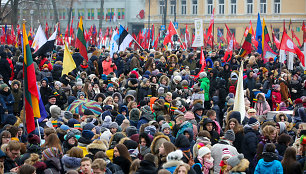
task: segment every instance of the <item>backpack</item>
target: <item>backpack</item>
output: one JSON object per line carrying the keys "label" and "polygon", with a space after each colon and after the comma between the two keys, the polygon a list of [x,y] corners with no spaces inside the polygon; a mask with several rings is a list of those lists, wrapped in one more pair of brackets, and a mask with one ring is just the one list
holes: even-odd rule
{"label": "backpack", "polygon": [[183,151],[183,155],[187,158],[188,162],[188,165],[192,167],[196,164],[195,163],[191,152],[190,153],[190,158],[188,158],[188,157]]}

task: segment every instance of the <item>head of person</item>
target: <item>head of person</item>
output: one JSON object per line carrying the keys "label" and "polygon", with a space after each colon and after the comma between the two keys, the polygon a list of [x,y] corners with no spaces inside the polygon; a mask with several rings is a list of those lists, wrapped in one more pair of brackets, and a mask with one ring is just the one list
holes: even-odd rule
{"label": "head of person", "polygon": [[72,147],[67,153],[70,157],[83,158],[83,150],[81,148],[77,147]]}
{"label": "head of person", "polygon": [[36,168],[34,166],[26,164],[23,165],[18,169],[17,174],[36,174]]}
{"label": "head of person", "polygon": [[256,116],[256,110],[252,108],[253,109],[249,109],[247,112],[249,116],[249,117]]}
{"label": "head of person", "polygon": [[114,148],[114,157],[122,157],[130,161],[131,162],[132,160],[127,148],[124,144],[117,144]]}
{"label": "head of person", "polygon": [[268,125],[264,127],[263,132],[263,136],[264,136],[270,139],[270,141],[272,141],[276,140],[277,134],[277,129],[275,127]]}
{"label": "head of person", "polygon": [[282,161],[283,166],[291,166],[289,165],[296,161],[296,154],[297,156],[296,149],[293,147],[288,147],[285,152],[284,155],[284,157]]}
{"label": "head of person", "polygon": [[259,129],[260,124],[258,120],[256,118],[252,117],[251,117],[248,122],[248,124],[252,129],[257,130]]}
{"label": "head of person", "polygon": [[1,141],[0,145],[4,144],[8,144],[11,140],[11,133],[9,131],[5,130],[2,132],[1,132],[0,136],[1,134]]}
{"label": "head of person", "polygon": [[166,156],[171,152],[174,152],[176,148],[171,142],[167,141],[163,143],[162,143],[159,148],[158,150],[159,154],[159,155]]}
{"label": "head of person", "polygon": [[12,140],[14,141],[10,141],[7,146],[6,153],[7,157],[8,157],[12,160],[14,161],[16,159],[20,156],[21,145],[20,144],[18,141]]}
{"label": "head of person", "polygon": [[55,105],[56,103],[56,97],[53,95],[49,97],[48,101],[51,105]]}
{"label": "head of person", "polygon": [[92,174],[92,170],[91,166],[92,164],[92,160],[90,158],[86,157],[84,157],[83,159],[82,157],[80,169],[81,170],[83,174]]}
{"label": "head of person", "polygon": [[189,170],[190,170],[190,166],[189,165],[184,163],[185,164],[178,165],[174,172],[174,174],[188,174]]}
{"label": "head of person", "polygon": [[[210,118],[212,120],[216,120],[217,119],[216,114],[217,113],[213,110],[208,110],[206,114],[208,118]],[[202,111],[203,113],[203,110]],[[199,115],[199,114],[198,113],[198,115]]]}
{"label": "head of person", "polygon": [[92,164],[91,167],[93,171],[93,174],[104,174],[106,170],[106,162],[102,159],[95,159]]}

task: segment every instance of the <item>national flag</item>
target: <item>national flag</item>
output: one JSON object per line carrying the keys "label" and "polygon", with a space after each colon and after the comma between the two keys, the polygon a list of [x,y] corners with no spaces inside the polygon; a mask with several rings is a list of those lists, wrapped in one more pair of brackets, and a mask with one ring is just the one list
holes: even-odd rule
{"label": "national flag", "polygon": [[86,46],[86,42],[84,34],[83,21],[82,17],[80,17],[80,19],[79,23],[77,36],[76,41],[76,48],[80,48],[79,49],[80,54],[84,57],[82,58],[86,59],[88,62],[87,50]]}
{"label": "national flag", "polygon": [[304,55],[300,50],[293,42],[287,34],[286,32],[283,32],[282,41],[281,40],[280,50],[283,50],[291,52],[296,54],[304,67],[305,67],[305,59]]}
{"label": "national flag", "polygon": [[73,19],[72,17],[70,28],[70,36],[71,38],[74,32],[73,25]]}
{"label": "national flag", "polygon": [[263,21],[262,30],[263,31],[262,38],[262,47],[263,55],[265,55],[265,46],[266,48],[265,44],[269,44],[267,43],[270,42],[270,38],[268,32],[268,30],[264,19],[263,17]]}
{"label": "national flag", "polygon": [[228,26],[227,25],[226,23],[225,26],[227,30],[227,34],[226,38],[227,40],[227,44],[229,44],[230,40],[231,42],[232,34]]}
{"label": "national flag", "polygon": [[253,29],[251,19],[250,22],[249,29],[251,29],[252,35],[252,43],[255,47],[257,50],[258,46],[258,42],[255,38],[255,33]]}
{"label": "national flag", "polygon": [[234,43],[234,38],[232,34],[232,37],[229,43],[223,59],[225,63],[226,62],[229,62],[231,60],[233,51]]}
{"label": "national flag", "polygon": [[26,120],[27,132],[30,133],[34,131],[35,130],[35,126],[34,117],[40,118],[41,117],[40,113],[39,104],[39,96],[38,89],[36,83],[36,77],[35,70],[32,57],[27,35],[25,27],[25,24],[23,24],[23,44],[24,64],[23,68],[24,74],[24,92],[25,106]]}
{"label": "national flag", "polygon": [[158,33],[157,37],[154,42],[154,43],[153,47],[156,51],[158,47],[159,39],[160,35]]}
{"label": "national flag", "polygon": [[190,45],[190,34],[189,33],[187,23],[186,25],[185,36],[185,41],[186,47],[187,49]]}
{"label": "national flag", "polygon": [[214,21],[214,15],[215,9],[214,7],[212,12],[210,21],[208,30],[206,35],[205,40],[208,41],[208,37],[210,37],[212,33]]}
{"label": "national flag", "polygon": [[119,45],[119,51],[123,51],[129,46],[130,42],[134,41],[133,40],[133,37],[128,33],[122,25],[120,25],[119,34],[119,42],[118,47]]}
{"label": "national flag", "polygon": [[252,43],[251,45],[252,37],[252,28],[250,28],[246,38],[245,39],[245,40],[240,51],[240,56],[243,57],[244,57],[252,52]]}
{"label": "national flag", "polygon": [[258,42],[258,46],[257,51],[260,55],[261,54],[263,53],[262,46],[262,31],[263,33],[262,28],[260,17],[260,14],[258,13],[257,25],[256,30],[256,39]]}
{"label": "national flag", "polygon": [[119,48],[118,43],[119,45],[119,34],[117,32],[113,32],[113,34],[111,38],[110,45],[111,49],[110,47],[110,54],[112,58],[113,56],[113,54],[117,52]]}
{"label": "national flag", "polygon": [[64,38],[65,42],[69,43],[69,39],[68,34],[69,25],[67,23],[67,28],[66,29]]}
{"label": "national flag", "polygon": [[176,30],[172,22],[173,21],[170,21],[167,32],[166,36],[165,36],[163,45],[167,45],[169,42],[173,42],[172,41],[171,39],[173,35],[177,34]]}
{"label": "national flag", "polygon": [[234,106],[233,111],[237,111],[241,113],[241,123],[244,119],[245,115],[245,100],[244,95],[243,78],[243,62],[242,60],[241,66],[239,71],[239,75],[237,84],[236,93],[234,101]]}
{"label": "national flag", "polygon": [[47,42],[47,39],[45,35],[43,30],[42,29],[41,25],[39,25],[38,29],[35,36],[31,47],[34,49],[34,53],[42,46]]}
{"label": "national flag", "polygon": [[76,67],[76,65],[68,48],[67,43],[65,43],[65,46],[63,60],[63,64],[62,77],[65,73],[67,76],[69,72],[73,71]]}
{"label": "national flag", "polygon": [[299,39],[295,34],[293,30],[291,28],[292,36],[292,40],[294,37],[297,41],[300,47],[302,46]]}
{"label": "national flag", "polygon": [[[30,48],[33,42],[32,32],[32,28],[30,27],[29,33],[28,36],[28,41],[30,46]],[[6,34],[6,30],[5,28],[5,32]]]}
{"label": "national flag", "polygon": [[47,42],[44,43],[35,53],[35,55],[42,55],[53,50],[55,41],[57,36],[57,27],[54,33],[53,33],[47,41]]}

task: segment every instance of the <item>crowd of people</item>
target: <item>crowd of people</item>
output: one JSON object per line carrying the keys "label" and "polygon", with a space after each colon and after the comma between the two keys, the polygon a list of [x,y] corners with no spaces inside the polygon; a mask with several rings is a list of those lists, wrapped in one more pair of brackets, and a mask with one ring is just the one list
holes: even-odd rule
{"label": "crowd of people", "polygon": [[[26,132],[23,96],[23,56],[20,48],[6,45],[0,47],[0,110],[1,122],[0,145],[0,173],[39,174],[104,174],[158,174],[207,174],[214,173],[227,174],[231,173],[282,174],[295,174],[306,173],[306,114],[305,75],[298,59],[294,59],[294,70],[288,70],[286,63],[279,63],[279,57],[265,59],[260,54],[253,52],[245,57],[240,57],[236,49],[229,62],[224,62],[224,50],[204,49],[206,68],[201,72],[200,53],[197,49],[179,50],[135,50],[128,48],[124,51],[111,55],[105,47],[98,49],[93,46],[88,48],[88,61],[82,57],[77,48],[73,49],[72,55],[77,68],[67,74],[62,75],[64,50],[58,46],[53,52],[42,55],[33,55],[36,79],[47,116],[41,120],[34,132]],[[243,81],[245,105],[245,113],[233,111],[240,66],[243,61]],[[76,100],[95,101],[102,112],[98,114],[93,109],[75,110],[66,109]],[[271,111],[277,111],[271,116]]]}

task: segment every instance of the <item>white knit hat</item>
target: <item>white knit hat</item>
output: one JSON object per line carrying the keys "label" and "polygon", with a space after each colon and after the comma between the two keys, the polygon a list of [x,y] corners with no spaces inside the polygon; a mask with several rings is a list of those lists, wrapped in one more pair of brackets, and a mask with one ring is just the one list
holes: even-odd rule
{"label": "white knit hat", "polygon": [[202,157],[207,154],[210,153],[211,153],[211,151],[208,147],[204,146],[200,148],[198,152],[198,156]]}
{"label": "white knit hat", "polygon": [[181,161],[181,160],[183,157],[183,152],[180,150],[175,150],[177,151],[170,152],[167,156],[167,162],[172,161]]}

